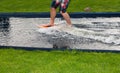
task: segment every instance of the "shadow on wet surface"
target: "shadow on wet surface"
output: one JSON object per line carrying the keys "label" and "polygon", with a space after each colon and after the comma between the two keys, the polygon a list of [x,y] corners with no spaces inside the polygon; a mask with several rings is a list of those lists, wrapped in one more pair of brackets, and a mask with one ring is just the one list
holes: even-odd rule
{"label": "shadow on wet surface", "polygon": [[9,22],[9,18],[0,18],[0,45],[4,45],[8,43],[9,33],[9,31],[10,27],[9,29],[10,25]]}

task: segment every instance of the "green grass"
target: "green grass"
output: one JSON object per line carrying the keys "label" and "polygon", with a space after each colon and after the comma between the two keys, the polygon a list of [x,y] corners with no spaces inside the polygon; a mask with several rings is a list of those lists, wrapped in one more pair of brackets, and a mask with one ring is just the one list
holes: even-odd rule
{"label": "green grass", "polygon": [[89,53],[88,52],[68,51],[35,51],[17,50],[11,49],[0,49],[0,73],[119,73],[120,71],[120,54],[112,53],[97,53],[93,52]]}
{"label": "green grass", "polygon": [[[52,0],[0,0],[0,12],[49,12],[50,6]],[[84,12],[84,8],[89,7],[92,9],[92,12],[120,12],[120,0],[71,0],[70,7],[69,5],[68,11],[71,12]]]}

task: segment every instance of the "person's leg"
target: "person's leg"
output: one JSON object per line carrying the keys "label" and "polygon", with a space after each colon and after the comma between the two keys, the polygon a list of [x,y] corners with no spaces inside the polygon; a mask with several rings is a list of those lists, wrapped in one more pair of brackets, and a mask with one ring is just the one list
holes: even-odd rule
{"label": "person's leg", "polygon": [[[54,22],[56,15],[56,8],[60,5],[60,1],[58,0],[53,0],[51,5],[50,12],[50,22],[48,24],[42,25],[42,27],[49,27],[54,26]],[[41,27],[41,26],[40,26],[40,27]]]}
{"label": "person's leg", "polygon": [[54,26],[54,22],[56,14],[56,9],[55,8],[51,8],[50,11],[50,23],[48,23],[52,26]]}
{"label": "person's leg", "polygon": [[51,3],[50,15],[50,23],[49,24],[53,26],[54,25],[54,21],[56,16],[56,9],[60,4],[60,0],[53,0],[52,5]]}
{"label": "person's leg", "polygon": [[50,8],[50,22],[47,24],[40,26],[41,27],[49,27],[54,26],[54,22],[56,14],[56,9],[54,8]]}
{"label": "person's leg", "polygon": [[60,12],[63,17],[66,21],[68,25],[72,25],[69,14],[67,12],[63,13],[62,11]]}
{"label": "person's leg", "polygon": [[63,17],[66,21],[68,25],[72,26],[72,25],[69,14],[66,12],[66,10],[68,7],[69,1],[71,0],[62,0],[60,8],[60,12]]}

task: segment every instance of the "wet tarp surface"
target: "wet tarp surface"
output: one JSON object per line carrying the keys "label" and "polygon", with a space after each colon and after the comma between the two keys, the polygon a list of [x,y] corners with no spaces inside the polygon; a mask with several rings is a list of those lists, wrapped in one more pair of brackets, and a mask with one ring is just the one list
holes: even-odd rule
{"label": "wet tarp surface", "polygon": [[64,48],[81,49],[91,49],[112,50],[120,50],[120,19],[119,17],[103,18],[102,17],[96,18],[73,18],[71,19],[73,26],[71,27],[67,26],[66,22],[65,21],[60,19],[61,18],[56,18],[55,22],[55,26],[47,28],[39,28],[36,26],[43,24],[49,23],[49,18],[16,18],[12,17],[8,19],[7,18],[7,23],[4,23],[1,18],[0,25],[0,45],[3,46],[18,46],[31,47],[50,48],[56,47],[59,48],[66,47]]}

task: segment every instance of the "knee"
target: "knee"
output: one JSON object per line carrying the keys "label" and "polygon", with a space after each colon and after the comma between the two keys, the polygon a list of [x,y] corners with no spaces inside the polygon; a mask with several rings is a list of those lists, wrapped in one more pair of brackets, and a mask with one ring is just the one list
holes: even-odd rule
{"label": "knee", "polygon": [[57,10],[53,7],[49,8],[52,10]]}
{"label": "knee", "polygon": [[63,11],[60,11],[60,14],[62,15],[67,12]]}

